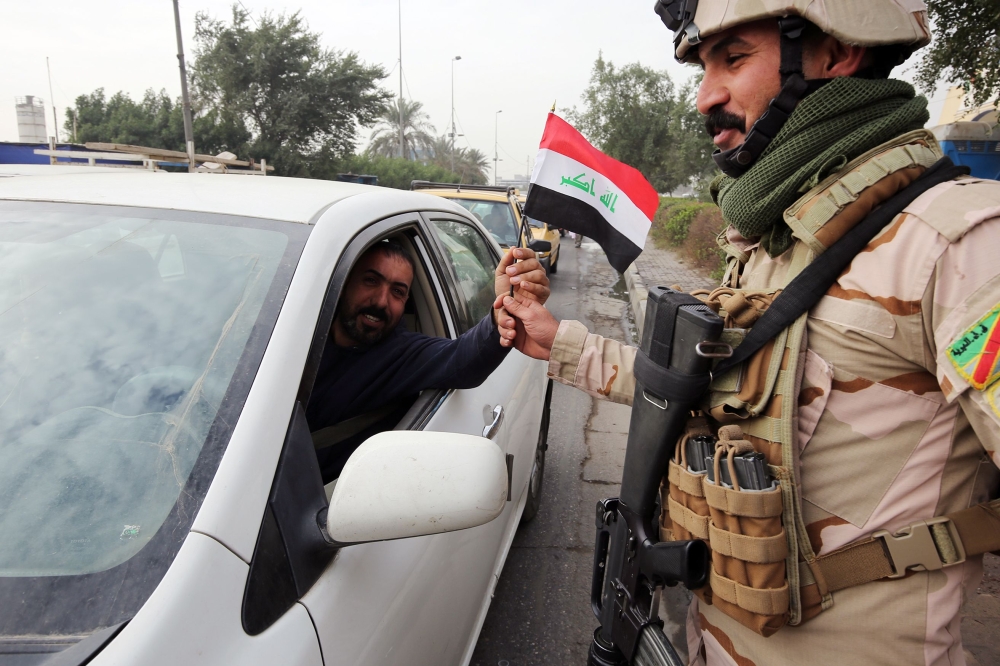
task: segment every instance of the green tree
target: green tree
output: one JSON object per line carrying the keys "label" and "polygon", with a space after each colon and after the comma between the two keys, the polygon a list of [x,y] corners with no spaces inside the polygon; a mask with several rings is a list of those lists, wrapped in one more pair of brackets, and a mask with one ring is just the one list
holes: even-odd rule
{"label": "green tree", "polygon": [[[413,100],[409,101],[400,98],[391,106],[386,108],[379,118],[366,153],[373,156],[394,157],[402,157],[409,160],[416,160],[421,156],[426,157],[431,150],[434,128],[430,122],[421,102]],[[403,153],[400,155],[400,129],[402,125]]]}
{"label": "green tree", "polygon": [[67,136],[72,136],[75,116],[77,142],[110,142],[182,150],[184,145],[183,123],[178,106],[174,104],[163,89],[158,94],[150,88],[139,103],[133,101],[125,92],[118,92],[108,100],[102,87],[90,94],[77,97],[73,109],[67,109],[64,130]]}
{"label": "green tree", "polygon": [[[72,109],[66,109],[64,127],[67,136],[73,136],[75,119],[77,141],[81,143],[92,142],[117,143],[184,151],[185,145],[181,101],[171,101],[165,91],[156,92],[148,89],[140,103],[134,102],[127,93],[119,92],[107,100],[103,89],[98,89],[91,94],[78,96]],[[251,137],[241,119],[226,111],[214,108],[204,108],[196,99],[194,103],[195,115],[193,125],[196,148],[199,153],[215,154],[227,150],[240,155]]]}
{"label": "green tree", "polygon": [[694,87],[686,86],[678,93],[668,74],[636,63],[619,68],[599,55],[594,64],[589,84],[583,95],[583,110],[571,110],[566,116],[594,145],[607,154],[638,169],[659,192],[670,192],[714,173],[715,168],[710,158],[713,147],[694,104]]}
{"label": "green tree", "polygon": [[924,53],[917,70],[917,81],[925,91],[932,92],[941,79],[959,85],[972,95],[975,104],[982,104],[1000,94],[1000,3],[996,0],[927,0],[929,15],[933,28],[933,41]]}
{"label": "green tree", "polygon": [[391,96],[377,85],[387,74],[382,66],[364,64],[355,53],[322,48],[319,33],[311,32],[299,12],[289,15],[259,14],[252,26],[247,11],[234,4],[231,23],[225,23],[200,12],[195,19],[195,60],[191,69],[193,89],[208,108],[215,110],[214,127],[224,135],[244,126],[250,137],[244,150],[237,151],[241,156],[266,157],[282,175],[309,175],[309,160],[323,150],[338,156],[351,155],[357,143],[357,128],[373,125]]}

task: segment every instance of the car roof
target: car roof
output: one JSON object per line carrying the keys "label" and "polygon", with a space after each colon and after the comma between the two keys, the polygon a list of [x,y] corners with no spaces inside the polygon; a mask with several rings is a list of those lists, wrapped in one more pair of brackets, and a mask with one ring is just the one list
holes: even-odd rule
{"label": "car roof", "polygon": [[[404,191],[342,182],[270,176],[172,173],[134,169],[103,169],[99,167],[82,167],[77,169],[61,166],[36,165],[33,169],[20,173],[0,172],[0,184],[0,200],[17,200],[82,203],[215,213],[305,223],[309,223],[331,204],[356,195],[382,192],[396,200],[403,197],[414,200],[413,210],[427,208],[434,198]],[[456,205],[430,206],[447,210]]]}
{"label": "car roof", "polygon": [[78,173],[97,172],[107,173],[121,172],[121,167],[111,167],[91,166],[84,164],[78,163],[76,164],[61,164],[56,166],[45,164],[0,164],[0,178],[19,176],[52,175],[66,175]]}

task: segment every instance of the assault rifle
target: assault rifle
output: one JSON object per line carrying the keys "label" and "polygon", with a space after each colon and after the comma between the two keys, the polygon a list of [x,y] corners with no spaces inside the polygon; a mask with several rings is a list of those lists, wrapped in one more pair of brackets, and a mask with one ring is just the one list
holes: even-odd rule
{"label": "assault rifle", "polygon": [[723,319],[695,297],[658,286],[649,292],[642,342],[635,364],[636,385],[619,498],[598,501],[596,516],[597,533],[591,593],[592,608],[601,624],[595,631],[588,662],[589,666],[617,666],[628,664],[679,666],[683,664],[663,633],[657,614],[660,587],[682,583],[692,590],[703,586],[708,578],[708,547],[699,540],[660,542],[655,515],[659,487],[675,445],[682,434],[690,411],[695,408],[710,384],[712,358],[724,358],[733,352],[728,346],[718,342],[723,331]]}

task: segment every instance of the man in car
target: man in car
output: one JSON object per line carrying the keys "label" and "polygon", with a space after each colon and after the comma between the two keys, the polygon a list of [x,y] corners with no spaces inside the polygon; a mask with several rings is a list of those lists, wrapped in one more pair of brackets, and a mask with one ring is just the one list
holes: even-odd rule
{"label": "man in car", "polygon": [[[400,243],[386,239],[367,250],[353,268],[341,296],[307,412],[325,483],[337,477],[352,452],[369,436],[393,427],[406,412],[419,392],[426,389],[458,389],[478,387],[502,363],[508,349],[501,347],[495,311],[455,340],[408,331],[400,324],[416,268],[408,252]],[[550,292],[545,272],[530,249],[517,248],[507,252],[495,271],[495,291],[498,296],[509,292],[512,284],[521,296],[544,303]]]}

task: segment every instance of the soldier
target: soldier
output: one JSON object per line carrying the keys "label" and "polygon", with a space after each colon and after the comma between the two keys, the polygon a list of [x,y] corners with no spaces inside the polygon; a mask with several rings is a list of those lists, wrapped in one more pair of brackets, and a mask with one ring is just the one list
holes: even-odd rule
{"label": "soldier", "polygon": [[[963,592],[977,588],[984,552],[1000,549],[1000,503],[987,503],[997,497],[1000,429],[1000,183],[963,177],[934,187],[907,206],[852,262],[812,310],[745,363],[740,373],[715,378],[701,417],[715,430],[729,423],[724,439],[743,436],[782,479],[784,542],[767,554],[744,555],[744,573],[763,561],[782,567],[783,579],[763,583],[719,570],[719,555],[738,557],[739,538],[720,544],[716,521],[674,501],[674,486],[664,504],[663,538],[675,531],[705,538],[714,552],[711,586],[690,605],[687,640],[693,664],[965,664],[959,629]],[[696,103],[718,148],[715,159],[723,173],[711,189],[729,227],[719,239],[729,261],[722,287],[701,297],[726,318],[727,328],[746,330],[795,276],[890,196],[905,189],[943,154],[925,125],[927,101],[888,72],[930,39],[925,5],[919,0],[700,0],[661,0],[655,9],[674,32],[675,55],[704,71]],[[589,333],[580,322],[555,320],[540,304],[502,297],[500,325],[503,344],[549,362],[549,376],[601,398],[629,404],[634,392],[634,348]]]}

